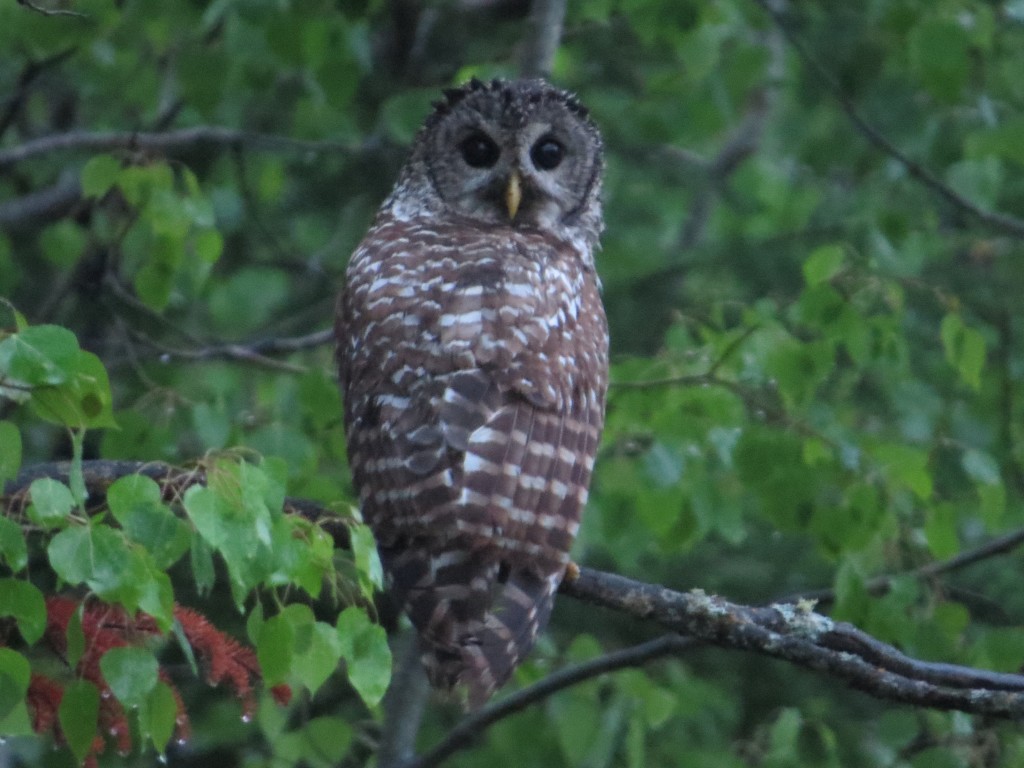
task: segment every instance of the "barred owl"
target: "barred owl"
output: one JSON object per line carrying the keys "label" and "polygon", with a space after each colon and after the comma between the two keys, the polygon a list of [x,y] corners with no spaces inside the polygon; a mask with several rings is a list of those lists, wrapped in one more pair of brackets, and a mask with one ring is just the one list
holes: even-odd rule
{"label": "barred owl", "polygon": [[546,625],[580,522],[602,426],[607,377],[607,330],[594,263],[601,225],[602,138],[584,108],[573,96],[538,80],[474,82],[446,92],[424,123],[396,185],[350,262],[335,322],[349,459],[363,514],[376,534],[379,552],[393,592],[418,631],[425,668],[434,687],[466,689],[469,707],[479,707],[511,674]]}

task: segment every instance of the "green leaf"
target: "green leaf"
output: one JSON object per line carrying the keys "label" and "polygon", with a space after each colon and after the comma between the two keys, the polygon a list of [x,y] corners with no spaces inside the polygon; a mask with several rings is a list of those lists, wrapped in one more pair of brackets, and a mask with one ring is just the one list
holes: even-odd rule
{"label": "green leaf", "polygon": [[[974,158],[984,161],[986,157],[994,156],[1024,165],[1024,116],[1016,114],[1001,120],[992,127],[981,130],[968,136],[966,143],[967,152]],[[990,186],[991,179],[985,179],[981,182],[986,185],[983,189]]]}
{"label": "green leaf", "polygon": [[0,420],[0,487],[8,480],[16,477],[20,468],[22,459],[22,443],[20,431],[14,424],[8,421]]}
{"label": "green leaf", "polygon": [[833,617],[839,620],[845,620],[859,625],[863,624],[870,608],[871,599],[866,589],[863,571],[852,558],[846,557],[841,563],[835,577],[835,587],[836,601]]}
{"label": "green leaf", "polygon": [[794,765],[799,764],[799,754],[798,741],[803,723],[802,713],[797,708],[786,708],[781,711],[769,732],[770,747],[766,759],[771,765]]}
{"label": "green leaf", "polygon": [[71,615],[66,632],[67,652],[67,663],[72,668],[76,668],[85,651],[85,635],[82,623],[83,608],[80,604]]}
{"label": "green leaf", "polygon": [[233,596],[240,607],[249,591],[278,572],[282,583],[287,580],[287,549],[291,542],[275,546],[275,535],[287,530],[282,510],[287,469],[284,464],[266,460],[259,466],[247,462],[224,459],[217,462],[207,473],[208,483],[206,487],[193,486],[185,494],[183,502],[186,511],[199,533],[212,548],[220,552],[228,568]]}
{"label": "green leaf", "polygon": [[213,553],[211,547],[198,532],[193,532],[191,536],[191,542],[189,551],[192,574],[198,593],[202,596],[208,594],[214,585],[216,576],[213,559]]}
{"label": "green leaf", "polygon": [[363,592],[368,596],[372,596],[375,590],[381,590],[383,586],[383,570],[372,531],[367,525],[358,524],[350,527],[350,544],[357,570],[360,577],[360,582],[364,587]]}
{"label": "green leaf", "polygon": [[132,475],[116,480],[107,491],[107,500],[110,510],[128,537],[146,548],[158,569],[166,569],[175,563],[188,549],[191,539],[191,533],[187,524],[176,516],[162,501],[160,488],[154,480],[141,475]]}
{"label": "green leaf", "polygon": [[351,605],[340,614],[336,625],[342,656],[345,660],[349,680],[368,707],[376,706],[384,695],[390,681],[392,660],[384,628],[372,623],[364,611]]}
{"label": "green leaf", "polygon": [[812,252],[803,265],[804,279],[808,286],[814,286],[828,281],[838,273],[842,268],[845,256],[843,246],[836,244],[831,244],[818,247]]}
{"label": "green leaf", "polygon": [[973,448],[965,451],[962,456],[961,464],[966,473],[976,482],[985,485],[998,485],[1002,483],[1000,468],[994,457],[985,452]]}
{"label": "green leaf", "polygon": [[144,733],[148,734],[158,754],[163,754],[175,731],[178,713],[176,700],[170,686],[158,680],[156,684],[151,690],[140,713],[140,726]]}
{"label": "green leaf", "polygon": [[166,236],[152,237],[147,260],[135,275],[134,286],[139,299],[156,311],[160,312],[164,310],[170,301],[175,279],[184,254],[184,239]]}
{"label": "green leaf", "polygon": [[103,197],[116,182],[121,171],[121,161],[111,155],[104,154],[92,157],[82,169],[81,178],[82,195],[86,197]]}
{"label": "green leaf", "polygon": [[47,260],[64,269],[69,269],[81,260],[88,245],[88,238],[87,233],[82,227],[72,220],[63,220],[46,228],[40,236],[40,245]]}
{"label": "green leaf", "polygon": [[892,443],[878,446],[872,451],[874,459],[878,462],[880,471],[894,485],[908,487],[920,500],[926,500],[931,496],[933,485],[932,476],[928,470],[929,456],[924,450],[905,445]]}
{"label": "green leaf", "polygon": [[942,102],[949,103],[954,101],[961,95],[970,72],[968,38],[962,26],[955,21],[924,15],[922,20],[912,31],[908,40],[908,50],[911,67],[931,94]]}
{"label": "green leaf", "polygon": [[32,502],[27,511],[29,518],[38,525],[47,528],[55,527],[65,522],[68,516],[76,505],[70,490],[66,485],[52,478],[38,478],[31,483],[30,490],[30,497]]}
{"label": "green leaf", "polygon": [[100,660],[100,668],[105,681],[119,701],[125,706],[131,708],[140,707],[154,689],[158,680],[158,662],[151,652],[145,649],[127,646],[112,648],[104,653]]}
{"label": "green leaf", "polygon": [[63,384],[75,373],[79,351],[78,343],[73,333],[62,327],[50,325],[40,325],[27,328],[0,341],[0,387],[7,383],[28,387]]}
{"label": "green leaf", "polygon": [[318,766],[337,766],[349,751],[354,734],[352,726],[345,720],[339,717],[324,716],[312,719],[302,726],[302,735],[306,742],[303,751],[305,757],[312,764]]}
{"label": "green leaf", "polygon": [[334,542],[332,537],[319,526],[301,518],[290,516],[280,527],[285,533],[276,535],[275,547],[291,557],[290,565],[286,572],[290,581],[301,587],[314,598],[318,596],[323,587],[325,580],[330,580],[335,572],[334,565]]}
{"label": "green leaf", "polygon": [[924,527],[924,532],[931,553],[938,559],[945,559],[957,554],[961,550],[957,530],[958,516],[955,509],[952,505],[941,503],[929,509],[929,515]]}
{"label": "green leaf", "polygon": [[4,721],[18,705],[23,705],[30,679],[31,672],[29,663],[21,654],[9,648],[0,647],[0,724]]}
{"label": "green leaf", "polygon": [[[249,267],[234,273],[229,279],[212,289],[209,301],[209,309],[215,326],[224,332],[243,333],[255,331],[264,325],[283,305],[287,297],[288,282],[284,272],[263,267]],[[260,302],[251,301],[252,296],[260,296]]]}
{"label": "green leaf", "polygon": [[996,530],[1000,524],[1006,510],[1006,490],[1004,485],[1000,484],[993,485],[983,484],[978,486],[977,490],[980,502],[980,515],[990,530]]}
{"label": "green leaf", "polygon": [[984,337],[977,331],[966,326],[958,314],[950,313],[943,318],[941,325],[941,336],[947,361],[956,369],[962,382],[976,391],[981,388],[981,373],[984,366],[986,354]]}
{"label": "green leaf", "polygon": [[[51,565],[59,577],[70,584],[84,583],[103,600],[121,603],[127,610],[134,611],[139,607],[140,601],[154,589],[160,589],[154,581],[160,577],[167,578],[165,573],[151,570],[141,555],[129,545],[121,533],[100,522],[88,525],[70,527],[57,534],[51,541],[47,549]],[[147,611],[160,609],[160,602],[147,604]]]}
{"label": "green leaf", "polygon": [[25,538],[20,525],[5,517],[0,517],[0,560],[4,560],[13,573],[17,573],[24,569],[28,562],[28,556]]}
{"label": "green leaf", "polygon": [[257,655],[262,673],[266,684],[272,686],[284,681],[291,668],[295,639],[295,630],[292,623],[287,616],[280,614],[269,619],[260,627],[256,643]]}
{"label": "green leaf", "polygon": [[68,378],[61,386],[36,389],[32,394],[32,405],[35,412],[47,420],[74,428],[116,427],[112,412],[112,397],[108,375],[101,361],[93,354],[79,349]]}
{"label": "green leaf", "polygon": [[292,661],[292,672],[313,696],[334,672],[341,657],[341,644],[336,628],[326,623],[317,621],[312,623],[310,637],[307,647],[296,653]]}
{"label": "green leaf", "polygon": [[138,559],[140,571],[146,575],[138,582],[138,608],[153,617],[161,631],[165,632],[169,630],[173,622],[174,600],[173,586],[168,574],[156,566],[151,557],[140,555]]}
{"label": "green leaf", "polygon": [[98,719],[100,696],[99,691],[93,683],[85,680],[75,680],[66,687],[58,709],[59,722],[65,739],[76,759],[80,762],[90,753],[93,742],[98,732]]}
{"label": "green leaf", "polygon": [[999,158],[990,155],[976,159],[967,159],[951,165],[946,172],[947,182],[957,193],[976,204],[991,208],[997,205],[1004,178],[1004,166]]}
{"label": "green leaf", "polygon": [[27,644],[32,645],[40,639],[45,631],[47,619],[45,601],[41,592],[33,584],[22,580],[5,578],[0,580],[0,615],[10,616],[15,619],[20,633]]}
{"label": "green leaf", "polygon": [[223,250],[223,238],[217,230],[211,229],[203,230],[196,234],[192,240],[192,247],[196,254],[205,262],[211,264],[218,260]]}

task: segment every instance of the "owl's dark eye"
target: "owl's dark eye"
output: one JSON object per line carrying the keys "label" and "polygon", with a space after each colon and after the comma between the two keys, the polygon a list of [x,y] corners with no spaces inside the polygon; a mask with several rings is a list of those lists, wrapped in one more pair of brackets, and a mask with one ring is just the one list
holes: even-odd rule
{"label": "owl's dark eye", "polygon": [[493,166],[497,161],[500,155],[500,148],[488,135],[478,131],[465,138],[459,145],[459,149],[465,162],[470,166],[476,168],[488,168]]}
{"label": "owl's dark eye", "polygon": [[531,159],[535,166],[542,170],[552,170],[558,166],[564,158],[565,154],[565,149],[563,145],[551,136],[545,136],[536,142],[532,148],[530,153]]}

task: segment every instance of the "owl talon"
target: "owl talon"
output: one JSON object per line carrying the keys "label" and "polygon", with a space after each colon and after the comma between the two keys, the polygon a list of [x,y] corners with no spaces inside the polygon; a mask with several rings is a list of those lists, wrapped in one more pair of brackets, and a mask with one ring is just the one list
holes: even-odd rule
{"label": "owl talon", "polygon": [[572,560],[566,566],[563,581],[570,582],[574,582],[579,579],[581,573],[580,566]]}

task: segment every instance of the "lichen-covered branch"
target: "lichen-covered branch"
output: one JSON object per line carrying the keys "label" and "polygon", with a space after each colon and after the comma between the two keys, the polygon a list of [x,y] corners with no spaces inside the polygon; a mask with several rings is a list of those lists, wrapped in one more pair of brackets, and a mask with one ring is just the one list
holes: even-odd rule
{"label": "lichen-covered branch", "polygon": [[930,708],[949,709],[1004,718],[1024,717],[1024,675],[991,672],[962,666],[916,660],[847,623],[834,621],[813,611],[813,603],[780,604],[759,608],[736,604],[698,590],[685,593],[607,573],[582,569],[579,578],[563,583],[562,593],[585,601],[657,623],[667,629],[688,635],[721,647],[754,652],[827,673],[875,697]]}

